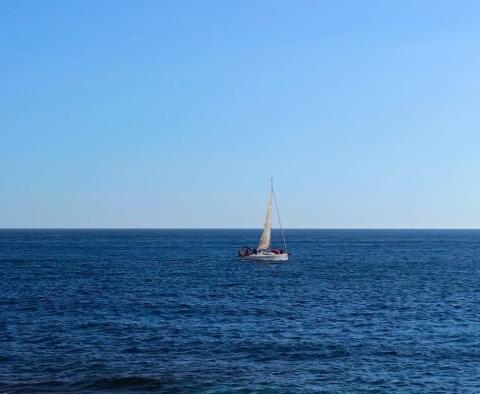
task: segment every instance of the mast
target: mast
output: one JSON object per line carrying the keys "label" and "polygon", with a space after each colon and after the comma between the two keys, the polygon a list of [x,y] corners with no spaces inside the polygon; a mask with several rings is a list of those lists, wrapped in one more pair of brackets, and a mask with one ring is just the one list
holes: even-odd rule
{"label": "mast", "polygon": [[287,251],[287,246],[283,228],[281,220],[279,211],[276,197],[273,186],[273,178],[270,179],[271,183],[271,196],[273,196],[273,198],[275,205],[276,210],[279,223],[280,227],[285,250],[286,253]]}

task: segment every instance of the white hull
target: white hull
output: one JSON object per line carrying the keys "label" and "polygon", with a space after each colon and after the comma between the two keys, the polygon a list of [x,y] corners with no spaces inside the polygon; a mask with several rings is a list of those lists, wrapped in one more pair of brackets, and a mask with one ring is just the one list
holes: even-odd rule
{"label": "white hull", "polygon": [[244,260],[268,261],[287,261],[288,259],[288,253],[277,254],[269,252],[260,252],[256,254],[251,254],[247,256],[242,256],[241,259]]}

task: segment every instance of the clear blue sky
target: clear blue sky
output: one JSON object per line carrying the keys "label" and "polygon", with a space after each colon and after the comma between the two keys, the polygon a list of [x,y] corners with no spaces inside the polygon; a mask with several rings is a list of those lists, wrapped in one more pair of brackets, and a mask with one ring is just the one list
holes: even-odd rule
{"label": "clear blue sky", "polygon": [[261,227],[265,213],[269,177],[275,177],[281,213],[286,227],[418,227],[423,228],[480,227],[480,1],[421,1],[2,1],[0,11],[0,227]]}

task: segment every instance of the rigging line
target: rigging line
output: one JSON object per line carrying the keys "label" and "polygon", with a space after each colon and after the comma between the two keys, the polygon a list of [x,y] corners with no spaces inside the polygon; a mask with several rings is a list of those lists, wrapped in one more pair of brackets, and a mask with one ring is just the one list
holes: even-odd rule
{"label": "rigging line", "polygon": [[284,233],[283,228],[281,221],[276,197],[273,186],[273,179],[271,179],[271,190],[275,204],[277,215],[281,231],[283,241],[285,249],[285,252],[287,252],[287,246]]}

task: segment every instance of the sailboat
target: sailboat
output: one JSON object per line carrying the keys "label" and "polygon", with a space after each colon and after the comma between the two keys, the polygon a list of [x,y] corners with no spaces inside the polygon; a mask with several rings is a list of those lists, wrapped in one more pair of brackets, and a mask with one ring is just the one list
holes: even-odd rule
{"label": "sailboat", "polygon": [[[238,257],[242,259],[249,260],[274,261],[287,261],[289,254],[287,250],[287,247],[279,212],[273,185],[273,179],[270,179],[271,187],[266,217],[263,232],[261,236],[259,244],[256,248],[251,248],[245,245],[238,253]],[[271,240],[272,214],[273,204],[274,202],[277,214],[282,236],[284,247],[283,249],[272,249]]]}

